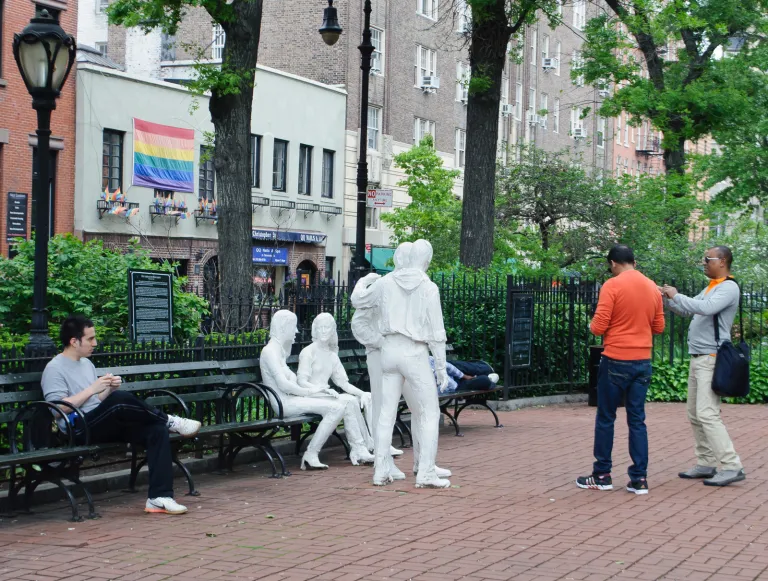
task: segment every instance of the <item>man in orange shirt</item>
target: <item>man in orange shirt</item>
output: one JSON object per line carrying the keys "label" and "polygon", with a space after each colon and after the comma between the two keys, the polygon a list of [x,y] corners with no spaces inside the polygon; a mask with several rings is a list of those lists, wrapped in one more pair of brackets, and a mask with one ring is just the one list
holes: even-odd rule
{"label": "man in orange shirt", "polygon": [[598,407],[596,416],[594,450],[595,460],[592,475],[578,478],[576,482],[580,488],[601,490],[613,489],[611,474],[614,427],[617,409],[624,396],[629,430],[629,451],[633,462],[628,471],[630,479],[627,490],[636,494],[647,494],[648,444],[644,405],[651,378],[651,353],[654,334],[662,333],[665,326],[662,297],[655,283],[636,270],[633,249],[623,245],[616,245],[610,251],[607,258],[613,277],[606,282],[601,290],[597,307],[591,326],[592,333],[603,337],[604,348],[598,375]]}

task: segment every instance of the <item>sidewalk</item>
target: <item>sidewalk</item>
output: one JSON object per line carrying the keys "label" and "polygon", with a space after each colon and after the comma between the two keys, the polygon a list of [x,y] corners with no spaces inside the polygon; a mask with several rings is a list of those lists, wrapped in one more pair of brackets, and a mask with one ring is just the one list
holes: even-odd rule
{"label": "sidewalk", "polygon": [[614,492],[580,491],[573,482],[577,476],[590,473],[594,409],[580,403],[499,413],[505,428],[494,430],[489,412],[467,410],[461,414],[464,438],[454,437],[449,426],[441,431],[439,464],[454,471],[451,489],[440,491],[414,489],[410,450],[397,462],[409,480],[379,489],[370,484],[372,468],[351,466],[337,449],[322,456],[332,467],[326,472],[300,472],[297,457],[290,458],[293,477],[271,480],[265,465],[242,466],[231,476],[198,476],[199,498],[179,497],[191,513],[177,517],[143,514],[144,494],[107,493],[96,497],[101,520],[70,524],[65,503],[39,506],[35,515],[0,520],[0,580],[245,580],[249,579],[294,580],[420,579],[424,581],[633,579],[754,580],[768,577],[768,406],[724,406],[724,418],[747,470],[747,481],[721,490],[677,478],[676,472],[693,464],[691,435],[683,404],[649,404],[647,408],[651,455],[648,497],[625,493],[627,464],[626,427],[621,409],[616,430]]}

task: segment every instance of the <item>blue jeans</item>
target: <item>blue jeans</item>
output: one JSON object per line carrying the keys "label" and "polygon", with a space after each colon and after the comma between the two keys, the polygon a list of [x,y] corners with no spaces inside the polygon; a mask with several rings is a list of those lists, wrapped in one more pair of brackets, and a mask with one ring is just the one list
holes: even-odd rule
{"label": "blue jeans", "polygon": [[632,482],[647,476],[648,444],[644,405],[651,378],[652,369],[650,360],[626,361],[615,360],[603,356],[600,363],[598,378],[598,403],[595,426],[594,455],[596,460],[593,466],[593,474],[609,474],[613,466],[611,458],[614,438],[614,426],[617,408],[624,396],[629,432],[629,450],[633,463],[627,471]]}

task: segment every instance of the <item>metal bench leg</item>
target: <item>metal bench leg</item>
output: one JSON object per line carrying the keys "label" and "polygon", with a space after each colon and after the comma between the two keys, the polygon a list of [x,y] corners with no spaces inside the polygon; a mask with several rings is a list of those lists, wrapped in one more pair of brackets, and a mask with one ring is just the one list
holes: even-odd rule
{"label": "metal bench leg", "polygon": [[40,483],[40,482],[32,480],[31,476],[28,472],[25,474],[24,485],[24,511],[28,514],[32,513],[31,509],[32,499],[35,490]]}
{"label": "metal bench leg", "polygon": [[492,413],[495,420],[495,428],[503,428],[504,426],[500,422],[497,413],[488,404],[486,400],[476,400],[474,401],[466,401],[456,412],[454,417],[458,420],[459,415],[464,409],[470,405],[478,405],[484,407]]}
{"label": "metal bench leg", "polygon": [[5,516],[12,517],[15,515],[15,509],[18,493],[23,485],[23,482],[16,482],[16,466],[10,466],[9,487]]}
{"label": "metal bench leg", "polygon": [[335,430],[334,431],[332,435],[341,443],[344,448],[346,456],[346,459],[349,460],[350,458],[350,448],[346,440]]}
{"label": "metal bench leg", "polygon": [[274,459],[267,446],[262,443],[254,443],[253,445],[258,449],[265,455],[271,466],[272,472],[271,478],[280,478],[281,474],[278,473],[276,465]]}
{"label": "metal bench leg", "polygon": [[93,501],[92,495],[88,489],[78,476],[70,478],[74,485],[80,486],[83,491],[85,497],[88,505],[89,510],[88,519],[96,519],[101,518],[101,515],[95,511],[95,507]]}
{"label": "metal bench leg", "polygon": [[188,468],[182,463],[175,452],[172,458],[174,464],[178,466],[184,474],[187,480],[188,484],[189,491],[184,495],[191,496],[199,496],[200,494],[195,487],[193,478]]}
{"label": "metal bench leg", "polygon": [[291,472],[287,470],[287,466],[284,458],[282,454],[277,449],[273,447],[271,441],[267,441],[266,445],[269,449],[278,459],[281,465],[282,472],[282,476],[286,477],[291,475]]}
{"label": "metal bench leg", "polygon": [[77,503],[75,498],[70,489],[60,479],[56,479],[51,481],[57,485],[60,489],[64,491],[69,500],[71,506],[72,512],[72,522],[82,522],[84,519],[79,515],[79,511]]}
{"label": "metal bench leg", "polygon": [[395,421],[394,430],[398,435],[400,439],[402,449],[403,448],[404,448],[406,443],[405,440],[403,429],[402,430],[401,425],[406,425],[402,422]]}
{"label": "metal bench leg", "polygon": [[446,407],[441,407],[441,411],[451,422],[455,430],[455,437],[463,437],[463,433],[461,433],[458,422],[456,420],[447,409]]}
{"label": "metal bench leg", "polygon": [[[138,475],[140,471],[146,463],[146,457],[136,464],[135,459],[135,455],[132,459],[132,463],[131,472],[129,480],[129,487],[125,492],[135,493],[139,491],[136,488],[136,483]],[[134,450],[133,455],[137,454]]]}

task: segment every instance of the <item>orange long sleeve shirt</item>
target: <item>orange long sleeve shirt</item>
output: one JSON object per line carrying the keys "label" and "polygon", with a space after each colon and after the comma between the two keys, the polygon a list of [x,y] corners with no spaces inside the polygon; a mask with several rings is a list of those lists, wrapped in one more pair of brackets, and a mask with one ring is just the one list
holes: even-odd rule
{"label": "orange long sleeve shirt", "polygon": [[653,335],[662,333],[665,327],[662,297],[654,282],[636,270],[628,270],[609,280],[604,284],[600,292],[597,308],[591,324],[591,330],[593,334],[604,337],[604,355],[612,359],[628,361],[651,359]]}

